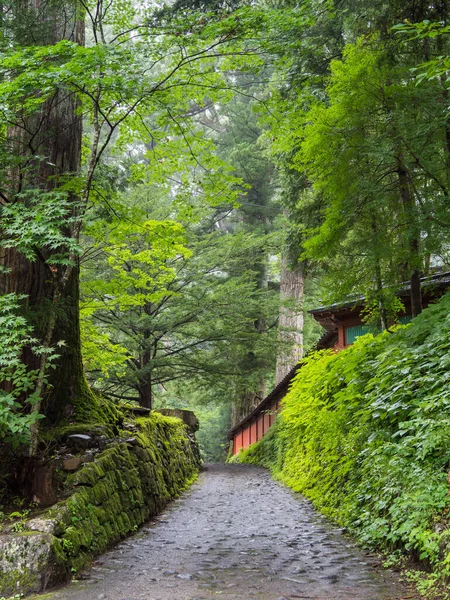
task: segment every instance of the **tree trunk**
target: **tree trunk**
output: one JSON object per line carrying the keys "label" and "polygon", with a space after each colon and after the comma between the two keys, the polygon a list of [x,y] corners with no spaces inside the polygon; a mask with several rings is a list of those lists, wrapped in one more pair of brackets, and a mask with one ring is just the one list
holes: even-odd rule
{"label": "tree trunk", "polygon": [[139,397],[139,402],[140,406],[147,408],[152,409],[152,390],[151,383],[149,378],[141,383],[138,387]]}
{"label": "tree trunk", "polygon": [[[141,353],[139,361],[140,372],[138,388],[140,406],[151,409],[153,408],[153,397],[152,384],[151,361],[157,356],[157,345],[151,345],[152,335],[152,331],[149,329],[144,331],[144,346]],[[152,319],[153,304],[149,302],[145,302],[143,309],[147,319]],[[145,293],[143,289],[141,293]]]}
{"label": "tree trunk", "polygon": [[138,386],[139,400],[140,406],[147,408],[152,409],[153,400],[152,385],[152,379],[151,374],[148,367],[151,360],[150,353],[147,349],[141,356],[140,361],[140,369],[141,373]]}
{"label": "tree trunk", "polygon": [[410,285],[411,312],[413,318],[422,312],[422,300],[420,280],[420,232],[417,228],[414,201],[409,181],[407,170],[403,162],[402,156],[399,155],[397,171],[399,181],[400,197],[406,221],[408,224],[407,239],[408,260],[407,258]]}
{"label": "tree trunk", "polygon": [[281,262],[280,295],[281,305],[280,309],[278,335],[279,348],[277,353],[276,374],[276,384],[280,383],[289,372],[299,361],[303,355],[303,328],[304,322],[303,307],[304,285],[304,263],[298,262],[290,269],[287,257],[284,253]]}
{"label": "tree trunk", "polygon": [[249,390],[242,392],[237,396],[237,400],[232,404],[231,419],[231,426],[233,427],[238,424],[241,420],[247,416],[256,408],[266,395],[266,386],[263,378],[260,378],[260,391],[256,392]]}
{"label": "tree trunk", "polygon": [[[44,413],[52,421],[73,415],[75,398],[89,393],[83,374],[79,325],[79,265],[66,266],[49,264],[49,259],[65,250],[60,248],[56,250],[44,246],[35,249],[35,260],[31,261],[15,249],[8,249],[0,258],[0,264],[8,269],[7,273],[0,272],[0,294],[13,293],[26,295],[24,310],[35,327],[35,335],[43,344],[46,339],[52,347],[57,345],[58,359],[55,367],[49,374],[50,393],[46,395]],[[9,135],[18,163],[9,174],[10,187],[7,191],[9,202],[27,202],[26,191],[38,188],[49,192],[61,185],[61,177],[79,176],[81,160],[82,118],[77,112],[78,105],[75,97],[66,91],[58,90],[42,106],[36,114],[29,116],[18,116],[17,125],[10,128]],[[77,0],[39,2],[40,0],[17,1],[17,14],[13,28],[18,45],[52,44],[65,39],[84,45],[84,25]],[[23,359],[31,369],[38,369],[43,357],[35,357],[25,351]],[[77,197],[73,194],[69,199],[72,206],[70,217],[77,217]],[[65,235],[71,236],[70,227],[62,222],[61,227]]]}

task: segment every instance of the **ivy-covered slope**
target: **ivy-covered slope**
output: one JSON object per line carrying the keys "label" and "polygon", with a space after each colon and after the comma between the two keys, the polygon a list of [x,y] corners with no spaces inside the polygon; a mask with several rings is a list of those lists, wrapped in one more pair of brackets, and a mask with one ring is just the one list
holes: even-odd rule
{"label": "ivy-covered slope", "polygon": [[409,325],[392,333],[386,332],[375,337],[367,335],[339,354],[329,351],[316,353],[305,360],[285,399],[283,411],[268,436],[239,455],[239,460],[259,464],[270,468],[275,476],[295,490],[303,493],[324,513],[347,527],[368,545],[399,553],[405,551],[429,564],[441,575],[450,576],[450,530],[448,521],[450,453],[450,293],[428,308]]}

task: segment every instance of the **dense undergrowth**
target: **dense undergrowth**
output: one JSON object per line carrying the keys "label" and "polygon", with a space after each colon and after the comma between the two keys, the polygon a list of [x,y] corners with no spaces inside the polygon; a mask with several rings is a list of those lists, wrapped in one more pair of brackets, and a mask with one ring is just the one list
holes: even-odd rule
{"label": "dense undergrowth", "polygon": [[325,514],[346,527],[367,546],[380,548],[394,556],[405,556],[422,561],[429,573],[421,580],[422,591],[435,592],[446,598],[445,582],[450,576],[449,482],[450,438],[450,293],[429,307],[409,325],[377,336],[367,335],[339,354],[328,351],[316,353],[306,359],[285,399],[283,410],[276,424],[265,438],[239,455],[239,460],[267,466],[279,480],[305,495]]}

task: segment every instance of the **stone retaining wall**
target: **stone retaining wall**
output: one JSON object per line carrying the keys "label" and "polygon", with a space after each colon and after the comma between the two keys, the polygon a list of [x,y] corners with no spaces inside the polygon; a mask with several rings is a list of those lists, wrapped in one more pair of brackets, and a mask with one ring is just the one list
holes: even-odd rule
{"label": "stone retaining wall", "polygon": [[66,486],[70,493],[69,497],[26,523],[25,530],[19,533],[0,536],[0,597],[21,593],[40,592],[66,580],[114,543],[135,530],[152,516],[156,515],[169,501],[177,496],[195,477],[200,466],[198,447],[191,432],[180,420],[153,413],[134,422],[137,428],[131,439],[106,448],[93,462],[86,464],[67,478]]}

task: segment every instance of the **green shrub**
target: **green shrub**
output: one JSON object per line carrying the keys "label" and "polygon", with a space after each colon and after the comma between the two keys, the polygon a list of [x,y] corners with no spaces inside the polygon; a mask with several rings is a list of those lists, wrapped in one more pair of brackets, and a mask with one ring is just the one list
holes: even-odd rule
{"label": "green shrub", "polygon": [[26,297],[14,294],[0,295],[0,381],[4,385],[0,391],[0,443],[5,443],[15,448],[30,441],[30,428],[37,420],[43,417],[33,407],[39,402],[39,394],[36,390],[39,374],[39,370],[30,370],[22,360],[22,355],[25,348],[39,356],[46,352],[48,364],[54,359],[56,355],[53,350],[39,345],[37,340],[32,336],[32,327],[20,314],[20,304]]}

